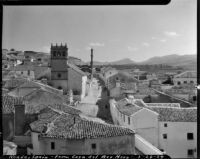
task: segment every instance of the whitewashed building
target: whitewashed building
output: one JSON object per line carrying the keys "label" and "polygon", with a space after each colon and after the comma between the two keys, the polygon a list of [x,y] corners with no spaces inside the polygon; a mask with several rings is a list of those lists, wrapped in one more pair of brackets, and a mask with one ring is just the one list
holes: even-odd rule
{"label": "whitewashed building", "polygon": [[135,131],[136,133],[156,147],[162,151],[166,152],[166,154],[173,158],[192,158],[197,156],[196,148],[197,148],[197,108],[180,108],[180,104],[174,103],[175,104],[169,103],[155,103],[145,104],[142,100],[131,98],[131,97],[122,99],[117,102],[113,99],[110,100],[110,109],[113,120],[115,124],[122,125],[127,127]]}
{"label": "whitewashed building", "polygon": [[176,85],[189,84],[197,84],[197,72],[195,71],[186,71],[184,72],[183,72],[179,74],[174,76],[173,80],[174,84],[174,85],[178,86]]}

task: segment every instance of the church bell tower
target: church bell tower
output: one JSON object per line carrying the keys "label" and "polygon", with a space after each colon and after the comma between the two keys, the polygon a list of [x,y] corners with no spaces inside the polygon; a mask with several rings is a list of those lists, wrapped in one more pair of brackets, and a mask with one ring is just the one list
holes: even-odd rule
{"label": "church bell tower", "polygon": [[60,46],[56,45],[58,44],[54,45],[51,44],[51,82],[52,86],[58,89],[67,90],[68,86],[68,52],[67,44],[63,45],[62,46],[62,42]]}

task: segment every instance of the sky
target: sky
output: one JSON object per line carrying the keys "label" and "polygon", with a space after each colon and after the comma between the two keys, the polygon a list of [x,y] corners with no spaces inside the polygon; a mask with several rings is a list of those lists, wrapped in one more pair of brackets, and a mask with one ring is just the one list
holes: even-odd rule
{"label": "sky", "polygon": [[90,61],[90,48],[94,48],[94,61],[114,61],[126,58],[129,58],[134,61],[139,62],[155,56],[162,56],[172,54],[177,54],[181,55],[197,53],[197,0],[172,0],[168,5],[105,5],[99,6],[95,5],[85,6],[78,5],[74,6],[3,6],[3,39],[2,48],[7,49],[13,48],[16,50],[27,51],[25,50],[40,51],[49,53],[51,44],[56,44],[67,43],[69,50],[69,55],[80,58],[84,61]]}

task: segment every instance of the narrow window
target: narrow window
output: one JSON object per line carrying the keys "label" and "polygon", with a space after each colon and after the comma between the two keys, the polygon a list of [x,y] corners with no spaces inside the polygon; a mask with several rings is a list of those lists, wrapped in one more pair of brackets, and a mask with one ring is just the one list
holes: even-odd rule
{"label": "narrow window", "polygon": [[54,57],[56,57],[56,51],[53,52]]}
{"label": "narrow window", "polygon": [[23,71],[21,71],[21,74],[23,74]]}
{"label": "narrow window", "polygon": [[164,127],[167,127],[167,123],[164,123]]}
{"label": "narrow window", "polygon": [[187,133],[187,139],[189,140],[193,140],[193,133]]}
{"label": "narrow window", "polygon": [[59,79],[60,77],[61,79],[61,74],[60,73],[57,75]]}
{"label": "narrow window", "polygon": [[92,149],[96,149],[96,144],[94,143],[91,145]]}
{"label": "narrow window", "polygon": [[30,70],[28,70],[28,75],[30,75]]}
{"label": "narrow window", "polygon": [[192,149],[188,149],[188,157],[190,157],[194,156],[194,150]]}
{"label": "narrow window", "polygon": [[128,123],[130,126],[130,117],[128,117]]}
{"label": "narrow window", "polygon": [[65,51],[63,51],[63,56],[65,56]]}
{"label": "narrow window", "polygon": [[193,96],[193,101],[196,101],[196,96]]}
{"label": "narrow window", "polygon": [[125,115],[123,115],[124,123],[125,121]]}
{"label": "narrow window", "polygon": [[55,142],[51,142],[51,149],[54,150],[55,148]]}
{"label": "narrow window", "polygon": [[105,105],[105,109],[109,108],[108,107],[108,105]]}
{"label": "narrow window", "polygon": [[167,134],[163,134],[163,139],[167,139]]}

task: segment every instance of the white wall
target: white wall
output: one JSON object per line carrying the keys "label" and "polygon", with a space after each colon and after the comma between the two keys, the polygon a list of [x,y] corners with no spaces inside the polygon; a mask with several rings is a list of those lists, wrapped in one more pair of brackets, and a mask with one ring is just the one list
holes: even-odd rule
{"label": "white wall", "polygon": [[110,97],[119,97],[121,94],[121,88],[119,87],[115,87],[111,89],[110,90]]}
{"label": "white wall", "polygon": [[[50,155],[65,155],[84,154],[88,154],[86,155],[95,154],[124,154],[122,153],[129,154],[134,154],[135,150],[135,142],[134,135],[128,135],[112,137],[105,138],[85,139],[72,139],[70,140],[66,139],[46,138],[40,138],[39,142],[35,140],[36,136],[34,134],[33,141],[33,148],[32,152],[29,148],[29,154],[32,153],[35,155],[37,154]],[[51,149],[51,142],[54,142],[55,148],[56,149]],[[96,148],[92,149],[92,143],[96,144]]]}
{"label": "white wall", "polygon": [[[157,147],[158,145],[158,114],[153,112],[148,109],[145,109],[145,108],[138,111],[138,112],[131,116],[125,115],[118,111],[118,109],[116,108],[114,100],[110,100],[110,110],[111,114],[114,124],[125,126],[131,129],[136,131],[136,133],[140,135],[155,146]],[[128,122],[128,118],[130,118],[130,125]],[[125,117],[125,122],[124,119],[124,115]]]}
{"label": "white wall", "polygon": [[184,81],[187,81],[187,84],[191,82],[189,81],[193,81],[195,85],[197,83],[197,79],[195,78],[175,78],[173,79],[174,85],[178,85],[178,81],[180,81],[182,85],[183,83],[184,85]]}
{"label": "white wall", "polygon": [[158,147],[158,114],[149,110],[144,108],[145,109],[140,110],[134,115],[132,117],[131,122],[132,120],[132,125],[134,125],[136,133],[137,133],[148,141],[153,145],[157,147]]}
{"label": "white wall", "polygon": [[[42,148],[38,139],[38,133],[34,132],[31,132],[31,139],[33,147],[32,151],[29,151],[35,155],[39,155],[43,154],[43,152]],[[28,155],[30,155],[29,153]]]}
{"label": "white wall", "polygon": [[[159,122],[159,148],[164,150],[170,157],[175,158],[188,158],[187,153],[188,149],[197,149],[197,123],[195,122]],[[187,133],[193,133],[194,135],[194,139],[192,140],[187,140]],[[167,134],[167,139],[163,139],[163,134]],[[167,127],[164,127],[164,123],[167,123]],[[197,157],[197,153],[195,151],[195,157]]]}
{"label": "white wall", "polygon": [[87,80],[87,76],[82,76],[82,88],[81,99],[85,97],[86,95],[86,88]]}
{"label": "white wall", "polygon": [[[28,71],[21,71],[16,71],[16,74],[21,75],[25,77],[27,77],[31,79],[35,79],[34,71],[30,71],[30,75],[28,75]],[[21,72],[22,72],[24,73],[22,74]]]}

